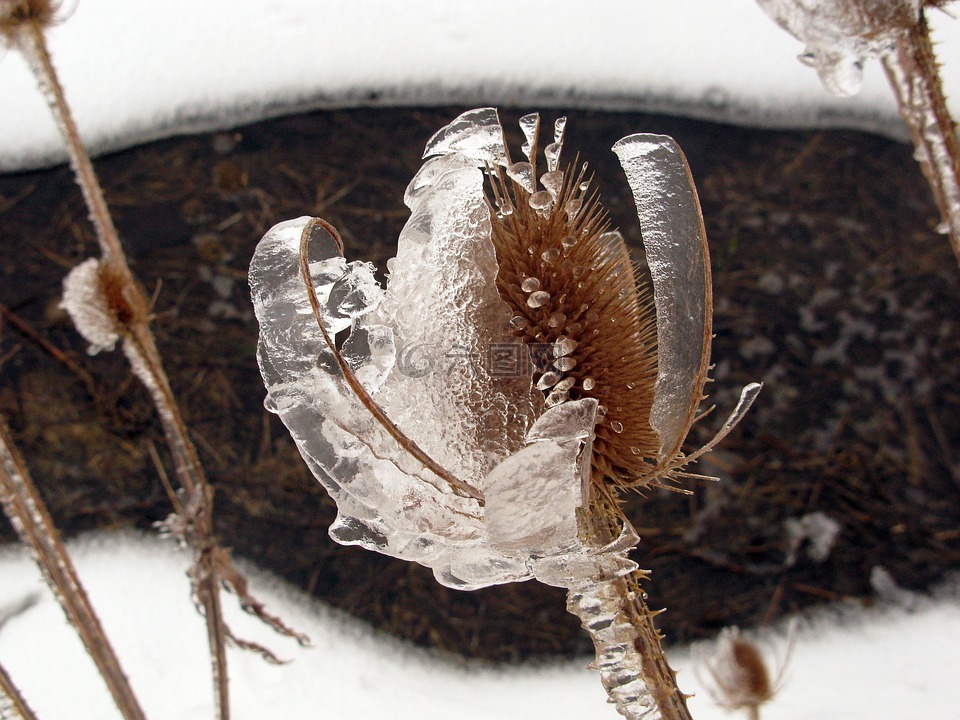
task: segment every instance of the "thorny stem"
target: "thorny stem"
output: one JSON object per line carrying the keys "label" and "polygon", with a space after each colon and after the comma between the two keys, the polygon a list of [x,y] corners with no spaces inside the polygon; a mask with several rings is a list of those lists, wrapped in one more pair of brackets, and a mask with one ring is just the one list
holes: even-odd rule
{"label": "thorny stem", "polygon": [[25,462],[15,447],[5,423],[0,418],[0,502],[23,543],[30,551],[73,626],[77,631],[110,691],[123,716],[129,720],[144,720],[144,715],[74,568],[57,530],[30,477]]}
{"label": "thorny stem", "polygon": [[920,20],[899,35],[894,51],[884,56],[882,60],[887,76],[896,96],[901,116],[909,129],[917,152],[916,158],[931,187],[945,229],[949,236],[952,250],[960,264],[960,143],[957,136],[957,128],[949,113],[926,18],[921,14]]}
{"label": "thorny stem", "polygon": [[0,662],[0,718],[14,720],[37,720],[37,718]]}
{"label": "thorny stem", "polygon": [[[174,457],[177,477],[186,496],[198,499],[195,516],[191,517],[190,543],[196,553],[195,592],[205,617],[213,665],[214,688],[219,719],[226,720],[230,717],[225,645],[228,634],[222,614],[219,595],[220,585],[216,560],[219,556],[212,528],[212,494],[193,445],[181,417],[161,361],[145,312],[134,312],[124,323],[124,350],[134,371],[147,388],[157,409],[168,444]],[[148,301],[129,268],[100,185],[70,110],[47,48],[42,28],[35,22],[25,22],[15,35],[16,43],[32,70],[65,139],[71,163],[94,225],[105,266],[117,281],[129,306],[135,309],[150,307]]]}

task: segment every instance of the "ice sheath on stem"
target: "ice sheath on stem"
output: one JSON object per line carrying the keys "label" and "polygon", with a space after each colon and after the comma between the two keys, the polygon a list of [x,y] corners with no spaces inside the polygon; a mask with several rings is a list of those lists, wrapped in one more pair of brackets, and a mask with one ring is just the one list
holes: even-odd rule
{"label": "ice sheath on stem", "polygon": [[[653,292],[640,288],[622,236],[611,229],[584,170],[560,166],[566,121],[557,120],[552,143],[543,148],[547,171],[538,174],[539,117],[522,117],[525,160],[511,161],[495,109],[467,111],[429,140],[423,165],[405,191],[411,217],[401,234],[386,288],[379,287],[370,264],[346,261],[337,231],[323,220],[305,217],[279,224],[266,233],[254,253],[249,276],[260,332],[258,359],[268,393],[265,405],[285,422],[307,464],[337,502],[338,515],[329,532],[334,539],[426,565],[447,586],[466,590],[532,578],[569,590],[568,606],[592,636],[602,681],[619,712],[629,718],[689,718],[639,583],[645,576],[627,554],[639,540],[616,502],[621,490],[658,485],[683,475],[682,467],[697,457],[680,451],[702,396],[710,354],[710,275],[699,205],[685,160],[673,140],[662,136],[632,135],[615,146],[637,202],[653,278]],[[759,388],[749,385],[721,436],[743,415]]]}

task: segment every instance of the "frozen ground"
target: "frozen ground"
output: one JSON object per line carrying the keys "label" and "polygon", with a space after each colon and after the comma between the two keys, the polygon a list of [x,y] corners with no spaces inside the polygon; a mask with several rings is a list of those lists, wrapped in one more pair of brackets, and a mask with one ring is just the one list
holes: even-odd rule
{"label": "frozen ground", "polygon": [[[448,661],[385,637],[319,604],[271,576],[253,570],[253,589],[274,613],[311,636],[313,647],[305,650],[273,636],[239,614],[232,599],[225,602],[239,635],[259,639],[291,662],[281,667],[268,665],[256,655],[234,650],[229,655],[236,718],[285,718],[340,717],[355,720],[485,720],[492,718],[535,720],[618,717],[612,707],[607,708],[597,673],[585,669],[586,660],[537,668],[498,669]],[[960,607],[955,594],[935,601],[900,595],[900,608],[880,607],[861,613],[850,608],[825,611],[802,623],[783,691],[763,712],[764,720],[912,718],[949,718],[960,708],[960,686],[956,682],[957,649],[960,645]],[[203,624],[190,602],[184,571],[189,557],[154,537],[106,533],[87,536],[71,546],[80,572],[148,716],[156,720],[205,720],[213,716]],[[7,546],[0,555],[0,619],[33,593],[39,598],[33,606],[0,624],[0,656],[41,718],[103,719],[115,716],[105,690],[54,600],[45,590],[32,563],[17,549]],[[698,720],[727,717],[700,688],[691,666],[689,649],[681,648],[670,654],[686,692],[699,692],[690,707]],[[771,648],[783,654],[784,640],[771,638]]]}
{"label": "frozen ground", "polygon": [[[328,1],[319,6],[310,0],[239,3],[229,1],[67,0],[77,10],[50,34],[51,47],[82,131],[94,149],[115,148],[190,130],[226,126],[309,108],[378,104],[446,104],[584,107],[662,111],[764,126],[851,126],[905,137],[879,63],[869,62],[862,92],[853,99],[833,98],[822,88],[815,72],[796,61],[804,46],[773,23],[753,0],[674,0],[658,3],[605,0],[584,5],[573,0],[516,3],[511,0]],[[64,156],[53,124],[19,55],[7,53],[0,63],[0,171],[46,164]],[[960,27],[942,12],[929,12],[955,116],[960,103],[960,45]]]}

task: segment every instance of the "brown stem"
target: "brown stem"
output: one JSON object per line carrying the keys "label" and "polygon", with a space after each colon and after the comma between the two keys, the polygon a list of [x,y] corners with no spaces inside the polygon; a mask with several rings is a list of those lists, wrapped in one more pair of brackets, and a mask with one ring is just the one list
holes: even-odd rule
{"label": "brown stem", "polygon": [[47,48],[42,28],[37,22],[26,22],[15,35],[17,44],[30,66],[58,124],[67,146],[71,164],[89,210],[103,256],[104,273],[117,291],[110,299],[124,328],[124,350],[135,373],[147,388],[158,412],[167,441],[173,455],[177,477],[186,495],[200,502],[191,520],[190,543],[194,549],[197,566],[194,570],[196,581],[194,590],[203,609],[213,665],[214,686],[219,720],[228,720],[230,716],[225,644],[228,633],[222,614],[218,572],[212,527],[212,493],[182,419],[148,323],[148,300],[129,268],[100,185],[67,102]]}
{"label": "brown stem", "polygon": [[0,717],[7,718],[9,712],[11,720],[37,720],[37,718],[4,668],[0,663]]}
{"label": "brown stem", "polygon": [[917,153],[917,159],[930,185],[941,216],[942,226],[949,237],[955,256],[960,264],[960,142],[957,137],[956,125],[949,113],[926,20],[922,14],[919,21],[908,28],[898,38],[895,50],[883,58],[883,64],[889,81],[896,95],[900,113],[911,134]]}
{"label": "brown stem", "polygon": [[57,530],[30,477],[25,462],[15,447],[4,420],[0,419],[0,501],[25,547],[29,549],[47,581],[98,668],[123,716],[129,720],[144,720],[144,715],[74,568]]}

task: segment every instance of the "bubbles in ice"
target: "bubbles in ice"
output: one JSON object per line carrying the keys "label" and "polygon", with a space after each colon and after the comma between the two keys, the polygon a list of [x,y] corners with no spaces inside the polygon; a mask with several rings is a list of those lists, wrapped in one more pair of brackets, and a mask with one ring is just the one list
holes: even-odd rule
{"label": "bubbles in ice", "polygon": [[532,293],[527,299],[527,305],[532,308],[538,308],[544,305],[550,300],[551,296],[549,292],[539,290]]}
{"label": "bubbles in ice", "polygon": [[523,280],[521,284],[521,288],[524,292],[531,293],[540,289],[541,287],[541,283],[539,279],[534,277],[528,277]]}

